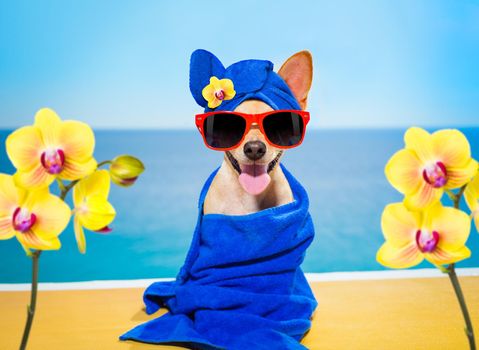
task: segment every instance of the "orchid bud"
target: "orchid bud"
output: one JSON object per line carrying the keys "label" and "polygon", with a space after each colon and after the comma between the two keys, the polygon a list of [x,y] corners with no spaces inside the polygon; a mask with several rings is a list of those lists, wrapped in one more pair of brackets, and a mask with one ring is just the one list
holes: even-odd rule
{"label": "orchid bud", "polygon": [[138,159],[132,156],[126,155],[120,155],[112,160],[109,169],[112,181],[119,186],[128,187],[134,184],[138,177],[145,169],[143,163]]}

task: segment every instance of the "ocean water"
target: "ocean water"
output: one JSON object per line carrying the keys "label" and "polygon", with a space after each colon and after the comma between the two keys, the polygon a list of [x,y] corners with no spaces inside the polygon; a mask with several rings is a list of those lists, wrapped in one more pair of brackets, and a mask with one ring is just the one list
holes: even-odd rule
{"label": "ocean water", "polygon": [[[132,188],[112,187],[110,200],[117,210],[117,217],[112,225],[114,231],[107,235],[87,232],[87,254],[78,253],[71,223],[61,236],[62,250],[44,252],[40,260],[40,281],[45,282],[174,277],[184,261],[196,222],[198,195],[207,176],[221,163],[224,154],[206,149],[197,130],[185,131],[102,131],[96,131],[96,160],[102,161],[124,153],[135,155],[145,163],[146,171]],[[386,204],[402,200],[401,196],[386,181],[383,170],[388,159],[394,152],[403,147],[403,130],[309,130],[302,145],[285,153],[283,163],[304,186],[310,196],[310,210],[316,230],[316,238],[308,250],[303,266],[304,272],[360,271],[385,270],[375,259],[376,252],[383,242],[380,226],[381,213]],[[0,283],[30,282],[31,263],[15,239],[0,242]],[[479,267],[479,234],[473,229],[467,244],[473,253],[471,258],[458,264],[458,267]],[[11,174],[14,170],[5,153],[4,142],[9,131],[0,131],[0,171]],[[479,159],[479,129],[463,129],[470,142],[474,158]],[[432,267],[425,261],[417,268]]]}

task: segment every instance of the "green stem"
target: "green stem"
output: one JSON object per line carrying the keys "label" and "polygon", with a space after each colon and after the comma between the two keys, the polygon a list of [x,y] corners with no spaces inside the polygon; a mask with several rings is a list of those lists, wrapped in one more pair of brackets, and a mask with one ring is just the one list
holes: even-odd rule
{"label": "green stem", "polygon": [[99,168],[104,165],[109,164],[113,163],[112,162],[111,160],[105,160],[107,161],[103,161],[99,163],[98,162],[97,168]]}
{"label": "green stem", "polygon": [[75,181],[71,181],[67,186],[63,186],[63,190],[62,188],[60,198],[63,200],[65,200],[65,198],[69,191],[77,184],[79,180],[73,180]]}
{"label": "green stem", "polygon": [[[476,350],[474,334],[472,324],[466,303],[460,284],[455,271],[455,264],[450,264],[446,270],[448,274],[450,280],[452,284],[457,298],[460,305],[461,309],[466,325],[465,329],[464,329],[470,345],[470,350]],[[464,192],[466,185],[460,188],[457,194],[453,194],[452,198],[454,206],[454,208],[459,209],[461,199]]]}
{"label": "green stem", "polygon": [[38,250],[33,252],[31,256],[32,260],[32,275],[31,294],[31,298],[30,303],[27,308],[27,319],[20,347],[20,350],[25,350],[27,345],[28,340],[34,317],[36,304],[38,283],[38,262],[40,255],[42,251]]}
{"label": "green stem", "polygon": [[62,192],[65,191],[65,186],[63,182],[63,181],[58,178],[56,178],[57,183],[59,187],[59,188]]}
{"label": "green stem", "polygon": [[459,189],[458,193],[453,196],[452,201],[453,199],[454,208],[459,209],[460,201],[465,190],[466,186],[466,184]]}
{"label": "green stem", "polygon": [[454,264],[451,264],[448,269],[448,275],[453,286],[458,300],[461,308],[462,312],[466,325],[465,329],[464,329],[469,342],[470,348],[472,350],[476,350],[475,340],[474,335],[472,323],[469,314],[463,293],[458,279],[455,270]]}

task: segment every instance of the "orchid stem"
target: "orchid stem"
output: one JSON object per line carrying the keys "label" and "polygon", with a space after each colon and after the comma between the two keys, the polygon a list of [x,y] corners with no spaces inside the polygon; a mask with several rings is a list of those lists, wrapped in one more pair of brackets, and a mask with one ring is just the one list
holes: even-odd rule
{"label": "orchid stem", "polygon": [[107,161],[103,161],[99,163],[98,162],[97,168],[99,168],[104,165],[113,163],[110,161],[112,160],[105,160]]}
{"label": "orchid stem", "polygon": [[72,181],[66,186],[63,185],[63,189],[62,187],[59,188],[62,188],[60,198],[63,200],[65,200],[65,198],[68,193],[76,184],[80,180],[75,180],[73,181]]}
{"label": "orchid stem", "polygon": [[451,199],[453,200],[454,208],[459,209],[460,203],[460,201],[465,190],[466,186],[464,184],[459,190],[457,194],[453,194]]}
{"label": "orchid stem", "polygon": [[59,187],[59,188],[62,192],[65,191],[65,186],[63,182],[63,181],[58,178],[56,180]]}
{"label": "orchid stem", "polygon": [[459,281],[456,274],[454,264],[451,264],[448,269],[448,275],[453,286],[458,300],[461,308],[462,312],[466,325],[465,332],[468,339],[471,350],[476,350],[475,340],[474,335],[472,324],[470,317],[465,300]]}
{"label": "orchid stem", "polygon": [[38,263],[40,255],[42,251],[38,250],[31,253],[32,263],[32,275],[31,294],[31,298],[30,303],[27,308],[27,319],[20,347],[20,350],[25,350],[27,345],[28,340],[34,317],[36,304],[38,283]]}
{"label": "orchid stem", "polygon": [[[450,280],[452,284],[457,298],[460,305],[463,316],[466,324],[465,331],[467,337],[470,345],[470,350],[476,350],[475,340],[474,335],[472,324],[466,303],[459,281],[455,271],[455,264],[450,264],[446,270],[448,274]],[[452,198],[454,206],[454,208],[459,209],[460,201],[465,189],[465,186],[460,188],[457,194],[453,194]]]}

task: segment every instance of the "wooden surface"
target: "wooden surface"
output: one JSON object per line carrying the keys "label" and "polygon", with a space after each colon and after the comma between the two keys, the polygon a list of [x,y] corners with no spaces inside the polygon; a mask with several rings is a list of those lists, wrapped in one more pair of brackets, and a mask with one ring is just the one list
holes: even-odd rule
{"label": "wooden surface", "polygon": [[[415,349],[454,350],[469,349],[463,330],[463,320],[451,285],[446,277],[438,278],[366,281],[317,282],[312,284],[319,306],[314,316],[312,328],[302,342],[309,349],[320,350],[362,349],[375,350]],[[134,326],[162,314],[165,310],[148,317],[142,310],[142,289],[115,289],[111,290],[61,291],[40,292],[28,350],[61,349],[103,349],[143,350],[150,349],[183,349],[171,346],[155,346],[131,342],[119,342],[118,336]],[[29,297],[29,292],[0,292],[0,349],[18,349],[26,315],[26,307]],[[464,277],[460,278],[475,327],[476,339],[479,332],[479,277]]]}

